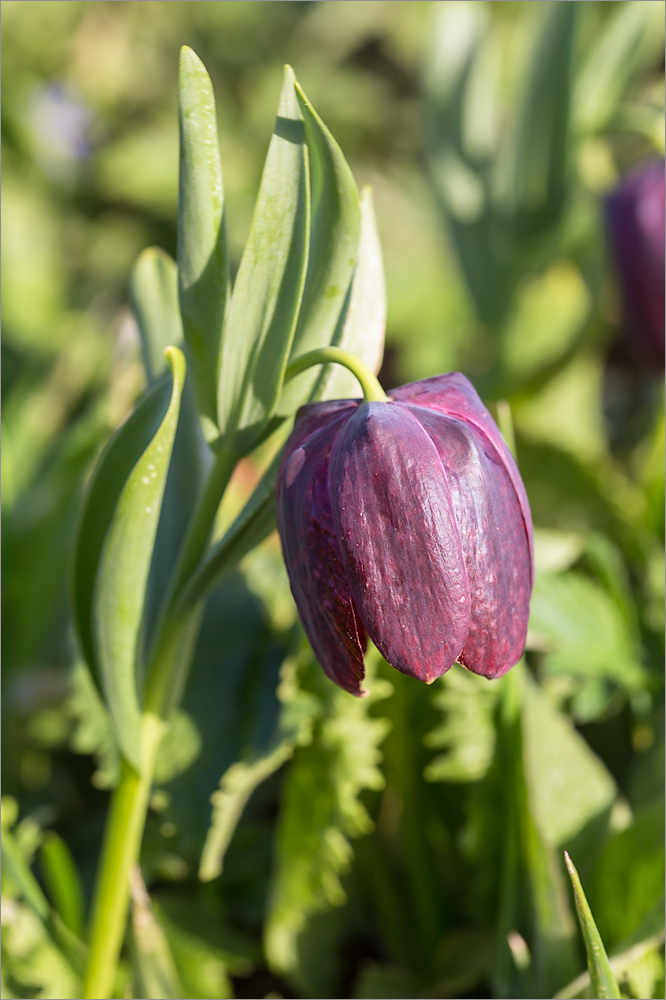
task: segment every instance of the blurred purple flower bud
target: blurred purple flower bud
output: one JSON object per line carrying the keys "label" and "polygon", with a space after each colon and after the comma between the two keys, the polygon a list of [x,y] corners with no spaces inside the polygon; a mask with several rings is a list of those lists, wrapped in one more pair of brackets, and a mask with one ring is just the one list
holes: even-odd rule
{"label": "blurred purple flower bud", "polygon": [[357,696],[363,694],[364,654],[368,635],[390,664],[402,672],[430,683],[457,662],[489,678],[500,677],[520,659],[524,649],[533,577],[531,512],[518,469],[493,420],[468,380],[459,373],[450,373],[394,389],[389,402],[340,401],[310,404],[300,409],[292,435],[286,445],[277,484],[277,522],[290,584],[304,628],[323,670],[338,685]]}
{"label": "blurred purple flower bud", "polygon": [[665,206],[664,161],[658,161],[640,167],[627,176],[616,190],[608,197],[606,206],[611,245],[618,273],[626,326],[636,342],[637,352],[650,362],[664,366],[665,258]]}

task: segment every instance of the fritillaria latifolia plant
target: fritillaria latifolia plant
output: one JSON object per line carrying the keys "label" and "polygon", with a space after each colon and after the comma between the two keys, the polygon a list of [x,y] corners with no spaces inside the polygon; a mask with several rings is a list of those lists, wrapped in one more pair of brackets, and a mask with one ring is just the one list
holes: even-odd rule
{"label": "fritillaria latifolia plant", "polygon": [[[320,664],[331,679],[352,694],[361,694],[367,636],[395,668],[429,683],[457,662],[489,678],[500,677],[522,657],[533,572],[531,513],[517,467],[488,411],[463,375],[447,374],[384,393],[375,376],[382,358],[385,302],[381,259],[369,190],[359,195],[344,156],[287,68],[250,233],[232,289],[223,220],[225,211],[212,85],[194,52],[182,49],[179,82],[180,164],[178,262],[155,248],[143,252],[132,275],[131,297],[142,339],[149,386],[133,413],[109,442],[94,471],[81,517],[74,560],[73,603],[81,648],[108,710],[122,758],[120,779],[112,800],[98,876],[84,996],[110,997],[127,915],[130,872],[138,858],[159,747],[186,682],[206,593],[275,527],[276,516],[289,577],[301,620]],[[211,542],[217,512],[237,462],[297,416],[294,430],[237,519],[219,541]]]}

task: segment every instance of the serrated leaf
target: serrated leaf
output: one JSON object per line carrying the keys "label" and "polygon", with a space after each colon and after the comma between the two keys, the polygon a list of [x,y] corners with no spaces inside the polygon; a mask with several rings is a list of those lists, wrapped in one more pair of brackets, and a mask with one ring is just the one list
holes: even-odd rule
{"label": "serrated leaf", "polygon": [[113,435],[103,450],[92,475],[79,520],[72,567],[72,602],[75,622],[82,651],[94,679],[100,685],[100,673],[93,627],[93,595],[103,546],[121,493],[133,469],[157,432],[167,412],[171,395],[170,381],[166,377],[144,396],[128,419]]}
{"label": "serrated leaf", "polygon": [[453,669],[442,677],[433,692],[433,703],[444,715],[444,721],[423,739],[426,746],[445,749],[446,753],[435,758],[427,767],[424,774],[426,780],[466,782],[480,780],[486,773],[492,761],[496,742],[496,735],[494,719],[499,693],[498,687],[487,684],[486,679],[460,669]]}
{"label": "serrated leaf", "polygon": [[179,80],[180,167],[178,221],[178,274],[180,306],[184,331],[200,412],[217,424],[217,386],[221,344],[229,283],[229,270],[224,213],[224,200],[214,95],[211,81],[200,59],[189,47],[183,46],[180,53]]}
{"label": "serrated leaf", "polygon": [[143,360],[148,383],[152,384],[165,373],[167,367],[163,350],[170,346],[180,346],[183,338],[178,299],[178,276],[176,263],[166,252],[157,247],[148,247],[140,254],[133,268],[130,280],[129,293],[130,302],[136,318],[141,338]]}
{"label": "serrated leaf", "polygon": [[297,963],[297,938],[312,915],[343,904],[346,898],[339,877],[349,869],[353,854],[350,839],[370,832],[373,823],[359,797],[363,789],[380,789],[385,781],[379,766],[382,757],[379,747],[388,730],[388,720],[370,718],[369,707],[377,700],[389,696],[391,686],[375,677],[368,698],[353,700],[337,689],[331,693],[328,709],[310,745],[297,750],[288,773],[283,794],[277,837],[277,852],[270,893],[265,935],[266,954],[271,967],[283,974],[295,971]]}
{"label": "serrated leaf", "polygon": [[141,768],[141,715],[137,668],[140,632],[146,596],[146,588],[163,496],[177,425],[185,373],[185,358],[176,347],[168,352],[168,359],[173,375],[171,399],[162,423],[123,486],[105,540],[95,584],[94,601],[94,626],[103,690],[122,752],[135,767]]}
{"label": "serrated leaf", "polygon": [[[361,222],[359,197],[352,174],[339,146],[317,114],[300,87],[295,87],[304,121],[311,175],[312,210],[308,268],[300,311],[291,349],[290,360],[317,348],[333,344],[340,335],[353,272],[357,262]],[[317,387],[327,373],[317,368],[301,374],[284,387],[279,412],[291,416],[301,404],[311,397],[318,396]]]}
{"label": "serrated leaf", "polygon": [[294,74],[290,67],[286,67],[276,122],[266,160],[249,236],[234,285],[223,341],[218,397],[220,428],[237,450],[246,454],[262,439],[277,403],[297,321],[306,274],[310,229],[309,174],[303,122],[294,90]]}
{"label": "serrated leaf", "polygon": [[622,995],[615,980],[606,952],[587,901],[576,869],[566,851],[564,856],[573,887],[576,910],[584,940],[587,956],[587,961],[593,996],[599,1000],[610,998],[620,999]]}
{"label": "serrated leaf", "polygon": [[221,875],[226,851],[245,806],[255,789],[293,755],[295,748],[310,741],[315,718],[321,709],[317,699],[298,688],[295,661],[288,659],[283,664],[280,673],[280,684],[277,692],[281,707],[275,730],[269,743],[249,759],[237,761],[229,767],[222,777],[218,788],[211,797],[213,808],[211,823],[202,854],[199,876],[204,882]]}
{"label": "serrated leaf", "polygon": [[[365,363],[372,372],[378,374],[383,357],[386,316],[386,291],[381,248],[374,211],[371,187],[365,186],[361,193],[361,222],[357,265],[354,272],[349,302],[340,336],[334,340],[334,345],[348,351]],[[331,365],[319,383],[318,390],[319,397],[330,399],[355,397],[359,395],[358,381],[348,370],[338,365]]]}
{"label": "serrated leaf", "polygon": [[580,133],[593,132],[604,128],[614,114],[631,81],[637,72],[662,58],[664,45],[664,4],[643,0],[635,0],[631,3],[616,5],[598,37],[596,45],[592,47],[577,77],[572,105],[572,111],[575,128]]}

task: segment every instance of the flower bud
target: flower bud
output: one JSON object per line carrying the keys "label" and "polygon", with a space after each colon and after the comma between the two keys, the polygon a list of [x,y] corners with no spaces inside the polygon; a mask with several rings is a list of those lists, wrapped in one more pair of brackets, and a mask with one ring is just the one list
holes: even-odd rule
{"label": "flower bud", "polygon": [[457,662],[489,678],[500,677],[520,659],[524,648],[533,576],[532,527],[528,501],[515,463],[493,420],[466,377],[454,372],[393,389],[388,402],[343,401],[309,404],[301,409],[285,449],[277,486],[277,524],[292,591],[307,636],[325,673],[342,688],[356,695],[363,694],[364,654],[368,635],[392,667],[429,683]]}

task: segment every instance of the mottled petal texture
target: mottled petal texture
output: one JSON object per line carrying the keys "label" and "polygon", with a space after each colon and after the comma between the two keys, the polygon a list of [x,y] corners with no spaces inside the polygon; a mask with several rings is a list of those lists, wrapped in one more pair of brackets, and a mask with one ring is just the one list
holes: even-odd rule
{"label": "mottled petal texture", "polygon": [[397,401],[416,404],[430,410],[436,410],[464,421],[487,438],[494,447],[505,466],[514,488],[522,513],[528,540],[530,556],[530,583],[533,583],[533,530],[529,503],[522,480],[514,459],[491,415],[482,402],[469,380],[460,372],[447,373],[400,387],[390,392],[390,397]]}
{"label": "mottled petal texture", "polygon": [[460,661],[471,670],[490,678],[501,676],[518,662],[524,650],[531,588],[530,552],[523,516],[512,481],[503,460],[487,436],[474,433],[469,424],[437,412],[414,407],[414,413],[436,446],[447,475],[456,519],[464,551],[471,598],[471,619]]}
{"label": "mottled petal texture", "polygon": [[335,534],[328,493],[328,467],[331,448],[342,423],[331,407],[333,422],[317,430],[317,422],[307,414],[309,434],[302,435],[303,427],[298,425],[287,446],[278,482],[277,499],[277,524],[292,591],[303,626],[317,658],[327,675],[344,690],[356,695],[364,694],[361,684],[365,675],[364,660],[366,637],[353,606],[349,585],[345,576],[341,550]]}
{"label": "mottled petal texture", "polygon": [[326,674],[347,691],[361,695],[367,634],[392,667],[430,683],[457,662],[490,679],[501,676],[519,660],[524,650],[533,577],[532,523],[527,497],[516,465],[496,425],[468,380],[459,373],[450,373],[392,390],[390,402],[342,401],[307,405],[300,410],[278,475],[277,522],[292,590],[307,635]]}
{"label": "mottled petal texture", "polygon": [[430,682],[451,667],[463,649],[470,622],[470,595],[464,558],[447,479],[436,447],[419,423],[406,408],[384,403],[362,404],[346,422],[333,445],[329,470],[329,490],[334,521],[355,606],[369,635],[391,665],[422,680]]}

